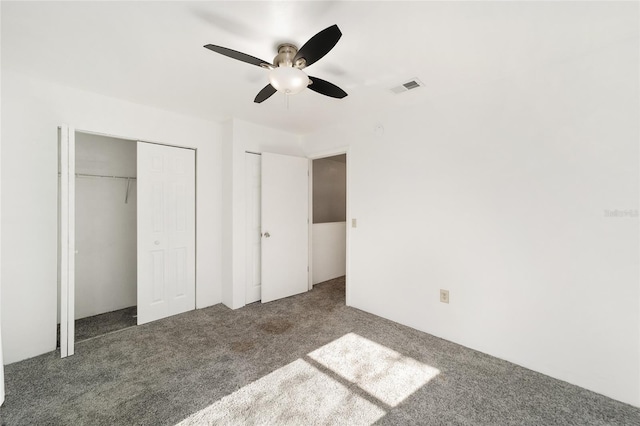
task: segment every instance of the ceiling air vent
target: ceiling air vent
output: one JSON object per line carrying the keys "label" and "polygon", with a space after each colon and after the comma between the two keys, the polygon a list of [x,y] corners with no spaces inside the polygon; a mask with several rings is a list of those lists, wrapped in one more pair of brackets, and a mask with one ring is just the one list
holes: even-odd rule
{"label": "ceiling air vent", "polygon": [[397,94],[401,93],[424,86],[424,85],[419,79],[415,78],[411,80],[396,87],[394,87],[390,89],[393,93]]}

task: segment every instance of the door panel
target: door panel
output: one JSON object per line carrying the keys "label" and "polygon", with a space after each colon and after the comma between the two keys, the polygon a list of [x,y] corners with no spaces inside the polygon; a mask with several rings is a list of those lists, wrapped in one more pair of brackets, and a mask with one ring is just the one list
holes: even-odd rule
{"label": "door panel", "polygon": [[309,161],[305,158],[274,154],[262,153],[262,184],[262,258],[262,299],[263,303],[308,291],[308,219],[309,215],[308,180]]}
{"label": "door panel", "polygon": [[137,178],[138,190],[137,222],[138,268],[138,324],[143,324],[147,322],[195,309],[195,154],[193,150],[139,142],[137,148],[138,174]]}

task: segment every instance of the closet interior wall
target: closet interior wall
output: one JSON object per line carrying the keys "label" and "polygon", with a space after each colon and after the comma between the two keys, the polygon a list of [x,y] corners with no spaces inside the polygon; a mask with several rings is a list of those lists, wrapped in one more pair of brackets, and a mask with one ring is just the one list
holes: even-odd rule
{"label": "closet interior wall", "polygon": [[346,271],[346,154],[313,160],[313,187],[312,192],[313,214],[312,237],[312,283],[315,284],[345,275]]}
{"label": "closet interior wall", "polygon": [[136,141],[125,140],[76,132],[76,214],[75,320],[136,305],[137,256],[136,225]]}

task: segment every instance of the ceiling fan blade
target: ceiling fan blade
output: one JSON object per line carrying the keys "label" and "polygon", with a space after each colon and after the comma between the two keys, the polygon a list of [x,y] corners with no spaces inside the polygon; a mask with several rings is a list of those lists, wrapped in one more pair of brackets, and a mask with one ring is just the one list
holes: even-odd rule
{"label": "ceiling fan blade", "polygon": [[315,77],[309,76],[311,83],[308,88],[316,92],[330,97],[342,99],[348,95],[346,92],[337,86],[331,83],[321,79]]}
{"label": "ceiling fan blade", "polygon": [[294,63],[304,57],[307,67],[320,59],[328,53],[336,44],[341,37],[343,35],[336,24],[321,31],[315,35],[301,47],[294,58]]}
{"label": "ceiling fan blade", "polygon": [[215,52],[234,59],[257,66],[266,67],[264,66],[271,67],[270,63],[261,59],[251,56],[247,54],[223,47],[210,44],[204,45],[204,47]]}
{"label": "ceiling fan blade", "polygon": [[258,94],[254,100],[255,103],[260,103],[264,101],[274,94],[277,90],[270,84],[269,84],[263,88]]}

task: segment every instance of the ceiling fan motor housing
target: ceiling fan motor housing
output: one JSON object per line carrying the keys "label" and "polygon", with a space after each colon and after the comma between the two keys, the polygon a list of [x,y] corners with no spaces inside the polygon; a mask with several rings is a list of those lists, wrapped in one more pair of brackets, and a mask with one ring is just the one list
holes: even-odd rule
{"label": "ceiling fan motor housing", "polygon": [[294,64],[294,59],[298,51],[297,47],[295,45],[287,43],[283,43],[278,46],[278,55],[274,58],[273,63],[274,67],[295,67],[300,69],[305,68],[306,62],[303,58],[299,58]]}

